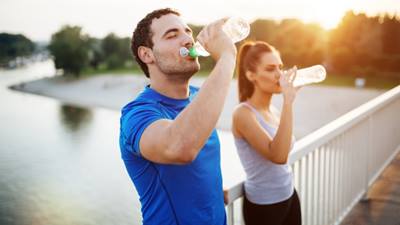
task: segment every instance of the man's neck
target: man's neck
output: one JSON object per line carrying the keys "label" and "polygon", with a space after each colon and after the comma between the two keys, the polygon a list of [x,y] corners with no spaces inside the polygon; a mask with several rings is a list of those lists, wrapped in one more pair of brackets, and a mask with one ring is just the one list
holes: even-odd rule
{"label": "man's neck", "polygon": [[151,88],[155,90],[161,94],[171,98],[178,99],[184,99],[188,98],[190,93],[189,90],[189,80],[168,79],[167,76],[157,76],[159,77],[154,77],[150,79],[150,84]]}

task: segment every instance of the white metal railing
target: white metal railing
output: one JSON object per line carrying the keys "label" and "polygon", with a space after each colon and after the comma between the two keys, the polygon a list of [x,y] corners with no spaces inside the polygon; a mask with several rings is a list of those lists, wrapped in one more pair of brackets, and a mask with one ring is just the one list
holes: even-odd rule
{"label": "white metal railing", "polygon": [[[302,213],[302,224],[309,225],[339,224],[353,207],[366,193],[369,187],[400,150],[400,85],[355,109],[298,141],[295,145],[290,155],[289,161],[294,173],[294,183],[300,197]],[[234,202],[243,196],[243,182],[227,190],[228,198],[227,209],[228,225],[234,225]]]}

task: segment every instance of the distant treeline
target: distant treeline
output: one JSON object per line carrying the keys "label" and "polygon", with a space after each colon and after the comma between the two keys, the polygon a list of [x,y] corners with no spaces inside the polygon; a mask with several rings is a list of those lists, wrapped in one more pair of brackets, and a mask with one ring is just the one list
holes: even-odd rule
{"label": "distant treeline", "polygon": [[372,17],[368,17],[364,14],[357,15],[352,12],[348,12],[343,18],[341,22],[336,29],[329,33],[329,39],[327,47],[327,59],[329,63],[335,71],[357,74],[376,75],[400,76],[400,18],[395,16],[384,15]]}
{"label": "distant treeline", "polygon": [[271,20],[258,20],[251,24],[251,33],[249,39],[266,41],[275,46],[280,52],[284,62],[288,66],[297,65],[301,67],[316,64],[324,64],[332,72],[344,74],[363,75],[379,75],[400,76],[400,22],[399,18],[395,16],[383,15],[372,17],[368,17],[364,14],[355,14],[351,11],[346,13],[336,28],[330,31],[326,31],[316,24],[305,24],[298,20],[292,19],[283,20],[279,23]]}
{"label": "distant treeline", "polygon": [[55,65],[57,69],[63,69],[65,74],[71,74],[77,76],[79,76],[82,70],[89,68],[96,70],[99,69],[113,69],[129,67],[133,64],[132,57],[130,51],[130,38],[121,38],[112,33],[101,39],[94,38],[82,33],[82,28],[77,26],[64,26],[59,31],[52,35],[51,41],[48,47],[49,51],[54,57]]}
{"label": "distant treeline", "polygon": [[[296,65],[299,67],[304,67],[316,64],[324,64],[330,72],[341,74],[347,74],[360,76],[369,76],[373,75],[386,76],[393,76],[400,77],[400,18],[396,16],[390,16],[386,14],[372,17],[369,17],[364,14],[354,14],[351,10],[344,15],[341,21],[335,29],[328,31],[317,24],[305,24],[299,20],[295,19],[285,19],[279,22],[272,20],[261,19],[254,21],[251,25],[251,31],[249,36],[245,41],[249,40],[258,41],[265,41],[276,47],[279,51],[286,68]],[[213,60],[204,57],[202,67],[209,70],[213,65]],[[196,35],[202,27],[196,26],[191,26]],[[236,44],[238,48],[244,42]]]}
{"label": "distant treeline", "polygon": [[9,61],[13,60],[18,57],[28,56],[32,54],[34,52],[35,48],[35,44],[30,40],[23,35],[19,34],[0,33],[0,67],[6,66]]}
{"label": "distant treeline", "polygon": [[[306,24],[296,19],[285,19],[279,22],[272,20],[261,19],[254,21],[251,25],[251,32],[247,40],[259,40],[268,42],[278,49],[286,67],[294,66],[303,67],[315,64],[324,64],[330,72],[365,76],[375,75],[384,76],[400,76],[400,17],[385,14],[368,18],[365,14],[356,14],[351,11],[346,13],[336,28],[328,31],[316,24]],[[64,26],[57,32],[53,34],[48,48],[53,56],[57,68],[62,68],[66,74],[72,74],[79,75],[84,69],[97,70],[103,70],[125,68],[139,68],[133,59],[130,50],[130,37],[119,37],[112,33],[101,39],[94,38],[82,33],[82,28],[75,26]],[[210,57],[200,59],[203,70],[211,70],[214,64]],[[190,25],[194,32],[194,38],[203,27],[201,26]],[[244,42],[237,43],[238,47]]]}

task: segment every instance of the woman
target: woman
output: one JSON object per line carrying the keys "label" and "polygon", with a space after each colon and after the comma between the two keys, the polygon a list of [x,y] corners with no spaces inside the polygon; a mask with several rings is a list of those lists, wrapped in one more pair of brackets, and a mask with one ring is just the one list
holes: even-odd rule
{"label": "woman", "polygon": [[[238,74],[239,96],[240,103],[233,113],[233,124],[232,131],[235,138],[235,142],[239,156],[247,176],[244,187],[245,193],[243,204],[243,214],[246,225],[261,224],[265,225],[269,224],[276,225],[285,224],[292,225],[301,224],[301,215],[299,199],[293,185],[293,177],[290,167],[287,163],[289,153],[293,145],[294,140],[292,136],[293,116],[293,104],[298,88],[292,85],[296,75],[296,66],[285,73],[282,72],[282,61],[278,52],[270,45],[264,42],[248,42],[241,47],[238,58]],[[278,114],[271,104],[272,95],[283,93],[283,103],[280,118],[278,118]]]}

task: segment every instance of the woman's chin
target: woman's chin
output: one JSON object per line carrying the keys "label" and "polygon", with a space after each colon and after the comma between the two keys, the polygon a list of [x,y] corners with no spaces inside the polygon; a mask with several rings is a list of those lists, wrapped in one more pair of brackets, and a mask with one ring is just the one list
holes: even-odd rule
{"label": "woman's chin", "polygon": [[282,90],[280,86],[278,86],[275,91],[276,94],[278,94],[282,93]]}

